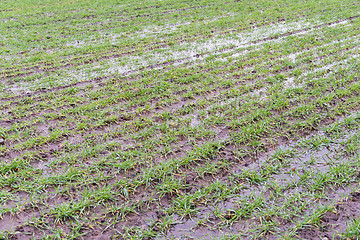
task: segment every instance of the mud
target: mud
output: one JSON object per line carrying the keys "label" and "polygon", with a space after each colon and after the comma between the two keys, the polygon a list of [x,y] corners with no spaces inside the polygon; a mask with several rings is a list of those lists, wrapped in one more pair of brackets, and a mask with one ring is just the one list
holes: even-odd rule
{"label": "mud", "polygon": [[345,233],[349,223],[354,219],[358,219],[360,216],[360,202],[359,193],[355,192],[344,198],[339,200],[339,201],[335,206],[334,212],[328,212],[321,218],[322,226],[318,228],[312,227],[299,231],[297,235],[300,239],[306,239],[310,240],[315,239],[321,240],[326,239],[338,239],[336,240],[344,239],[337,235],[340,233]]}
{"label": "mud", "polygon": [[[270,64],[280,64],[284,55],[266,59],[266,63],[251,63],[255,58],[247,55],[252,49],[261,50],[261,43],[280,43],[287,37],[316,31],[326,26],[333,27],[344,24],[360,16],[356,15],[346,19],[314,25],[304,21],[292,23],[285,19],[260,23],[252,23],[250,27],[231,29],[216,29],[198,41],[185,43],[187,39],[196,39],[197,35],[175,39],[174,43],[185,47],[170,52],[168,57],[155,53],[170,47],[166,40],[162,44],[148,43],[142,51],[155,51],[149,58],[131,56],[139,52],[134,47],[102,53],[93,59],[93,53],[72,59],[60,60],[60,64],[25,68],[7,69],[7,80],[15,95],[1,99],[4,103],[1,109],[9,119],[0,122],[5,134],[13,137],[5,141],[5,149],[1,153],[4,158],[1,170],[8,179],[8,164],[25,159],[23,166],[34,172],[31,176],[17,180],[23,184],[19,188],[16,181],[9,183],[6,192],[14,195],[13,199],[8,199],[2,203],[7,212],[0,221],[0,231],[10,231],[12,239],[31,239],[33,233],[39,238],[60,231],[66,236],[79,224],[84,239],[100,239],[117,238],[128,231],[131,235],[142,234],[147,230],[159,233],[157,239],[219,238],[227,234],[241,234],[245,240],[250,231],[270,219],[285,231],[293,226],[290,220],[259,216],[256,212],[282,204],[272,200],[277,188],[283,188],[282,193],[287,196],[307,191],[307,187],[298,183],[309,167],[323,173],[329,172],[331,161],[335,159],[339,164],[349,159],[336,143],[318,147],[310,147],[304,143],[310,136],[323,134],[298,127],[294,133],[287,132],[286,127],[297,121],[303,121],[302,117],[291,118],[285,127],[276,129],[277,134],[266,133],[261,135],[255,147],[243,143],[235,145],[234,136],[239,129],[234,123],[232,128],[225,113],[236,104],[241,105],[251,98],[260,110],[269,106],[265,79],[281,73],[286,77],[280,82],[283,88],[310,87],[300,81],[307,76],[293,77],[289,66],[274,70]],[[142,89],[132,89],[134,105],[127,99],[116,99],[108,104],[92,108],[96,116],[92,118],[86,112],[75,111],[78,104],[100,103],[108,98],[108,94],[120,94],[122,86],[142,80],[141,70],[155,70],[163,72],[175,67],[197,66],[206,61],[208,56],[228,53],[228,59],[241,57],[236,61],[249,63],[240,67],[231,62],[234,69],[223,71],[211,68],[198,70],[213,74],[221,79],[234,79],[232,71],[239,71],[238,81],[230,82],[228,86],[209,85],[209,90],[196,92],[195,96],[181,97],[186,91],[183,84],[174,79],[165,79],[173,83],[179,83],[178,97],[154,97],[149,100],[150,109],[145,109],[145,103],[140,101]],[[349,217],[359,216],[357,212],[350,216],[346,209],[354,210],[357,206],[344,206],[343,195],[350,195],[357,201],[358,195],[350,191],[350,186],[342,188],[331,186],[324,190],[328,199],[309,199],[309,212],[317,202],[336,204],[336,213],[328,212],[322,216],[321,228],[314,227],[304,228],[297,232],[297,237],[307,238],[326,237],[337,227],[343,232]],[[75,83],[71,84],[60,82],[58,87],[47,86],[40,91],[24,92],[11,78],[54,72],[60,70],[69,71]],[[108,200],[95,201],[91,195],[92,206],[73,214],[78,218],[67,227],[67,220],[74,220],[71,216],[58,220],[53,211],[60,206],[80,202],[85,191],[96,190],[108,185],[115,186],[112,190],[119,194]],[[238,189],[226,197],[213,195],[212,189],[203,199],[197,199],[190,203],[195,213],[190,215],[172,209],[179,197],[194,194],[214,184],[219,183]],[[295,151],[295,156],[279,158],[284,167],[279,171],[255,181],[241,175],[248,170],[261,172],[277,151],[290,149]],[[19,147],[30,136],[16,133],[24,130],[28,134],[46,138],[50,136],[54,128],[69,131],[66,135],[39,145]],[[264,203],[251,214],[234,219],[235,212],[244,205],[243,199],[262,196]],[[300,63],[318,46],[303,47],[286,57],[293,63],[299,63],[299,71],[311,67],[309,62]],[[334,97],[333,109],[315,108],[325,126],[339,119],[335,108],[340,105],[340,99]],[[164,179],[170,176],[182,183],[183,187],[164,193],[158,193],[156,189],[165,182],[161,177],[164,171]],[[40,194],[34,198],[23,191],[33,178],[42,184],[34,195]],[[190,154],[204,145],[215,142],[220,146],[208,154]],[[315,56],[315,60],[330,59],[341,51],[350,56],[354,48],[344,48],[338,51]],[[86,66],[100,72],[102,63],[109,70],[103,75],[86,75]],[[189,132],[176,134],[171,140],[162,141],[166,131],[183,129]],[[133,182],[142,181],[149,168],[157,173],[133,190]],[[291,107],[270,111],[275,116],[307,102],[291,102]],[[154,26],[142,30],[144,37],[158,33],[164,29]],[[65,102],[49,107],[46,94],[56,91],[56,95],[49,97],[50,105],[58,100]],[[79,92],[64,94],[63,90],[70,87],[82,88]],[[72,47],[82,47],[88,43],[80,41],[67,43]],[[259,233],[259,238],[275,238],[272,232]],[[90,128],[76,129],[78,121],[84,121]],[[74,103],[63,99],[75,96],[79,96],[79,103]],[[129,59],[129,64],[119,67],[119,58]],[[257,74],[258,67],[271,69],[263,75]],[[70,178],[59,184],[55,179],[63,175]],[[100,94],[114,84],[120,89]],[[81,183],[77,182],[76,171],[85,176]],[[134,18],[148,18],[150,14],[136,14]],[[148,90],[156,87],[157,81],[145,86]],[[122,210],[133,204],[139,207],[128,211]],[[137,150],[144,150],[140,143],[146,143],[149,148],[142,152]],[[81,71],[73,70],[78,60]],[[171,219],[170,224],[161,230],[167,219]],[[123,189],[123,181],[128,182],[129,189]],[[225,32],[234,34],[230,37],[220,36]],[[347,140],[352,133],[347,133],[342,140]],[[308,135],[298,142],[298,135]],[[66,175],[75,169],[75,176]],[[169,32],[175,31],[174,26],[169,26]],[[100,118],[115,117],[101,122]],[[220,117],[216,123],[210,117]],[[22,169],[14,167],[13,174]],[[213,194],[221,193],[221,189],[216,189]],[[35,221],[45,221],[34,226]],[[167,112],[170,118],[161,115]],[[341,101],[349,100],[347,95]],[[293,187],[285,188],[293,182]],[[107,22],[95,22],[102,25]],[[321,126],[312,126],[315,130]],[[301,219],[300,215],[292,218]]]}

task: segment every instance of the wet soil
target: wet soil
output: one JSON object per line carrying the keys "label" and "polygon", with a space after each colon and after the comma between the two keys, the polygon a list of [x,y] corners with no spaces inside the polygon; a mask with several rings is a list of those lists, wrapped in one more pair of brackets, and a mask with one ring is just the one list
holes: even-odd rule
{"label": "wet soil", "polygon": [[[318,126],[289,133],[279,127],[277,135],[260,135],[261,146],[257,148],[231,143],[233,132],[239,130],[224,123],[208,126],[201,108],[192,110],[184,114],[180,112],[201,100],[207,100],[209,105],[204,111],[211,110],[212,102],[231,107],[229,100],[244,103],[235,97],[224,101],[221,96],[228,87],[224,87],[192,97],[192,99],[180,98],[167,105],[162,106],[159,99],[151,99],[151,110],[124,117],[118,112],[115,120],[104,121],[103,125],[86,129],[78,133],[69,133],[41,146],[24,147],[20,150],[16,149],[17,144],[27,140],[27,136],[17,135],[19,140],[0,139],[0,147],[5,146],[10,150],[3,152],[3,163],[15,163],[19,160],[27,160],[25,165],[45,179],[54,177],[71,169],[84,170],[90,182],[76,185],[76,177],[63,184],[47,184],[36,193],[40,196],[45,196],[45,200],[31,202],[31,196],[26,192],[18,188],[15,179],[5,191],[14,196],[0,205],[5,209],[19,208],[13,213],[5,212],[0,220],[0,231],[8,231],[11,239],[38,239],[54,233],[50,228],[61,230],[64,235],[70,233],[73,226],[66,225],[68,218],[58,220],[48,211],[62,204],[80,201],[84,191],[93,190],[108,184],[113,185],[125,180],[132,182],[139,180],[148,167],[173,160],[183,159],[188,153],[205,144],[217,141],[221,143],[215,154],[197,159],[190,159],[188,164],[177,166],[173,177],[184,185],[170,193],[158,194],[156,190],[162,180],[156,176],[147,183],[108,201],[118,206],[122,204],[141,203],[141,207],[138,207],[122,216],[118,212],[111,212],[106,205],[90,206],[80,213],[75,213],[88,221],[81,226],[83,235],[79,239],[99,239],[120,238],[119,234],[138,229],[159,231],[166,218],[171,217],[172,221],[157,238],[162,239],[174,238],[179,239],[215,239],[228,234],[244,233],[269,218],[243,217],[231,224],[224,224],[232,219],[235,210],[240,206],[238,202],[241,197],[263,196],[267,206],[278,204],[268,201],[274,192],[260,184],[253,184],[245,179],[234,179],[246,170],[261,171],[264,163],[276,150],[291,147],[299,153],[303,149],[290,143],[305,135],[323,134],[314,131]],[[210,132],[207,136],[197,138],[178,135],[167,145],[151,145],[157,149],[138,156],[139,162],[125,170],[119,170],[107,163],[106,157],[116,150],[126,153],[140,149],[142,128],[133,124],[132,120],[146,117],[157,124],[166,123],[172,128],[181,128],[173,121],[167,121],[159,115],[167,111],[172,115],[187,119],[190,133],[203,127]],[[321,218],[321,224],[302,229],[297,232],[297,237],[303,239],[331,239],[334,234],[344,232],[349,221],[360,216],[360,193],[350,193],[350,185],[342,189],[331,189],[325,190],[330,200],[336,202],[334,211],[325,213]],[[14,134],[18,131],[26,130],[26,127],[7,131],[16,123],[29,122],[29,127],[33,127],[35,136],[50,137],[53,128],[64,130],[74,130],[76,118],[61,116],[51,119],[45,117],[48,114],[75,108],[74,103],[34,112],[22,118],[1,121],[0,126],[9,134]],[[167,210],[173,205],[177,197],[195,193],[200,189],[207,187],[217,181],[231,185],[233,181],[246,187],[227,199],[212,199],[209,192],[209,202],[205,202],[200,199],[196,204],[197,214],[190,215],[167,214]],[[314,165],[318,171],[325,172],[330,171],[325,158],[334,158],[334,145],[316,150],[316,154],[301,154],[280,172],[274,173],[271,177],[280,187],[291,181],[298,181],[304,172],[304,163],[316,158],[318,162]],[[81,87],[84,94],[86,85],[99,84],[93,88],[100,88],[106,85],[103,81],[117,76],[106,76],[86,81],[33,92],[23,92],[18,96],[0,99],[2,101],[15,100],[2,109],[9,118],[13,116],[10,110],[21,103],[31,109],[37,109],[36,101],[47,101],[43,94],[57,92],[62,95],[61,90],[71,87]],[[299,34],[337,24],[360,17],[356,15],[348,18],[297,30],[249,42],[250,45]],[[254,65],[250,64],[240,67],[249,71],[237,77],[243,81],[235,83],[233,87],[289,71],[289,66],[271,72],[266,76],[257,76]],[[73,63],[62,62],[57,66],[50,66],[42,70],[37,67],[27,68],[25,73],[10,72],[5,81],[12,78],[73,67]],[[145,69],[165,68],[193,59],[203,57],[214,51],[148,66],[140,70],[125,72],[124,75],[138,72]],[[64,145],[66,143],[85,151],[98,144],[105,143],[104,150],[89,158],[77,156],[75,151],[70,153]],[[79,66],[88,64],[105,59],[117,58],[135,53],[137,49],[123,52],[116,51],[105,53],[94,60],[84,60]],[[267,96],[260,88],[245,96],[259,95],[260,100],[266,100]],[[126,104],[126,100],[99,107],[105,110]],[[123,127],[127,128],[129,135],[109,135]],[[339,97],[333,99],[333,109],[348,99]],[[4,180],[21,169],[6,170],[4,164]],[[292,225],[280,219],[273,219],[285,230]],[[304,186],[282,191],[286,194],[304,191]],[[145,46],[150,50],[169,47],[166,42],[155,46]],[[323,117],[320,124],[328,124],[340,119]],[[217,165],[212,169],[200,173],[200,167],[206,167],[206,163]],[[134,113],[142,104],[125,109],[124,113]],[[162,133],[159,131],[150,139],[155,142],[162,138]],[[276,109],[270,112],[275,116],[290,108]],[[295,80],[290,78],[285,83],[285,88],[291,88]],[[316,112],[330,114],[332,109],[318,108]],[[211,33],[233,32],[242,31],[238,29],[226,30],[222,29]],[[277,237],[268,232],[261,235],[264,239]],[[332,53],[315,57],[315,60],[332,57]],[[286,18],[273,22],[266,22],[260,26],[286,21]],[[35,227],[32,217],[44,222]],[[124,78],[118,81],[135,81],[133,76]],[[233,51],[237,47],[229,47],[220,51]],[[93,99],[89,98],[79,104],[89,104]],[[33,120],[41,117],[46,120],[33,123]],[[166,153],[161,152],[167,147],[173,150]],[[214,35],[210,34],[201,36],[208,39]],[[302,119],[296,117],[289,125]],[[150,16],[138,14],[134,18]],[[223,76],[231,72],[222,72],[218,74]],[[31,182],[32,176],[27,176],[26,180]],[[89,146],[80,145],[86,140]],[[246,30],[258,27],[254,24]],[[202,69],[206,72],[210,72],[214,69]],[[118,164],[125,159],[116,159]],[[120,185],[116,191],[123,191]],[[195,8],[178,9],[184,11]],[[343,198],[343,194],[348,194],[348,198]],[[177,43],[185,40],[179,38]],[[221,163],[229,164],[222,167]],[[321,199],[324,204],[329,202]],[[247,154],[240,154],[241,150]],[[60,159],[60,163],[53,162]]]}

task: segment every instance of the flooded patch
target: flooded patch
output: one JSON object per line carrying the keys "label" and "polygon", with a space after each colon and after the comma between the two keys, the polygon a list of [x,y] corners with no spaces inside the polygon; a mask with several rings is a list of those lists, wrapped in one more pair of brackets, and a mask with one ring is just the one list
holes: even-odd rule
{"label": "flooded patch", "polygon": [[302,84],[300,84],[296,82],[294,77],[289,77],[284,83],[283,87],[286,89],[301,87],[305,86]]}
{"label": "flooded patch", "polygon": [[74,40],[76,41],[66,43],[65,46],[68,47],[83,47],[86,43],[86,41],[84,40]]}

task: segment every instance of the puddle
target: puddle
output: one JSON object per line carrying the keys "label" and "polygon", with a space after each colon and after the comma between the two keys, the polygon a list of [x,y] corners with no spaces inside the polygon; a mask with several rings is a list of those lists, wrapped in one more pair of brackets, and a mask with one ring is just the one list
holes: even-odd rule
{"label": "puddle", "polygon": [[181,239],[217,239],[223,235],[225,231],[221,231],[212,229],[208,226],[202,225],[201,222],[211,216],[209,209],[200,211],[202,212],[198,214],[198,218],[196,217],[189,219],[181,219],[177,216],[174,217],[175,224],[170,228],[166,235],[166,237],[160,238],[165,240],[170,238]]}
{"label": "puddle", "polygon": [[38,161],[37,163],[33,163],[32,166],[37,169],[44,170],[42,171],[46,172],[50,169],[49,168],[48,166],[49,162]]}
{"label": "puddle", "polygon": [[68,47],[83,47],[86,43],[86,41],[84,40],[74,40],[76,41],[66,43],[65,46]]}
{"label": "puddle", "polygon": [[191,118],[190,126],[194,128],[195,127],[199,126],[201,123],[201,122],[202,121],[198,120],[198,116],[197,114],[193,114],[192,113]]}
{"label": "puddle", "polygon": [[329,27],[334,27],[340,25],[347,25],[348,24],[348,20],[343,20],[345,21],[341,21],[337,23],[332,23],[334,24],[329,25]]}

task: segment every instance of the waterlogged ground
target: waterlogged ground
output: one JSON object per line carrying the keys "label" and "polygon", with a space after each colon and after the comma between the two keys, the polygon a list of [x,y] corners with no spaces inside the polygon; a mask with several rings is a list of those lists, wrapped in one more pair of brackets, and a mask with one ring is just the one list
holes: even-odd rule
{"label": "waterlogged ground", "polygon": [[360,95],[359,68],[360,2],[347,0],[305,1],[276,0],[272,1],[247,0],[239,1],[107,1],[22,1],[0,1],[0,239],[297,239],[358,239],[360,235]]}

